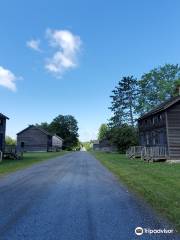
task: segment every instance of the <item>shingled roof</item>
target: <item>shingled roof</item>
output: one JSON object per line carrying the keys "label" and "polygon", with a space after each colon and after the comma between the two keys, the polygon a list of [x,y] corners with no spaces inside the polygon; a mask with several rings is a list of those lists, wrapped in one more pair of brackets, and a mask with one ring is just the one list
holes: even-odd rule
{"label": "shingled roof", "polygon": [[174,97],[162,103],[155,108],[150,111],[147,113],[141,116],[138,120],[141,120],[155,114],[168,109],[170,107],[180,101],[180,96],[175,96],[177,97]]}

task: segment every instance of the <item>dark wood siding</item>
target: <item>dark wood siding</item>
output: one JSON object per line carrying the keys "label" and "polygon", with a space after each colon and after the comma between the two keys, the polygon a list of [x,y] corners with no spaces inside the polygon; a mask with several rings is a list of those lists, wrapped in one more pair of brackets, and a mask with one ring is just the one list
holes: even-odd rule
{"label": "dark wood siding", "polygon": [[139,132],[139,144],[142,146],[167,146],[167,140],[166,125],[166,121],[165,112],[160,112],[162,113],[155,114],[144,119],[139,120],[138,124]]}
{"label": "dark wood siding", "polygon": [[168,132],[169,154],[169,157],[172,159],[180,159],[180,103],[177,103],[171,107],[167,110]]}
{"label": "dark wood siding", "polygon": [[27,151],[47,151],[48,147],[51,147],[52,145],[52,137],[47,135],[41,131],[37,128],[33,126],[29,128],[22,132],[17,135],[17,145],[19,148],[24,147],[24,150]]}
{"label": "dark wood siding", "polygon": [[0,151],[4,151],[5,145],[5,138],[6,124],[6,118],[0,118]]}

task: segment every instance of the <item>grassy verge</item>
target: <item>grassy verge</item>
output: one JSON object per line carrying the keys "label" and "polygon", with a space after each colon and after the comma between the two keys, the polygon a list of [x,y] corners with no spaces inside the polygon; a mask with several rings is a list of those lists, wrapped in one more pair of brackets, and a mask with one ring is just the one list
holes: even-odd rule
{"label": "grassy verge", "polygon": [[62,152],[42,152],[24,153],[23,159],[21,160],[3,160],[0,164],[0,176],[5,174],[19,170],[25,168],[41,161],[45,160],[59,156],[63,155],[68,152],[64,151],[60,151]]}
{"label": "grassy verge", "polygon": [[149,164],[137,159],[135,160],[130,160],[123,155],[112,153],[91,152],[95,157],[100,160],[103,165],[104,165],[117,176],[131,189],[142,196],[149,203],[159,212],[170,220],[174,224],[176,229],[180,232],[180,164],[153,163],[149,163]]}

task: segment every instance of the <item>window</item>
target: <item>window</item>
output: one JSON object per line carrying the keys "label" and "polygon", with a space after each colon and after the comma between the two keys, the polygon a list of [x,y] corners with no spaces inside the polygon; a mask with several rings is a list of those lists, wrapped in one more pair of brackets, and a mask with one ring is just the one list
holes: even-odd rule
{"label": "window", "polygon": [[24,148],[24,144],[25,146],[24,142],[21,142],[21,148]]}
{"label": "window", "polygon": [[152,133],[153,145],[156,145],[156,141],[155,136],[156,138],[156,133],[154,132]]}
{"label": "window", "polygon": [[151,122],[154,126],[155,120],[154,115],[151,119]]}
{"label": "window", "polygon": [[159,140],[160,134],[158,130],[155,135],[155,144],[158,145],[159,145],[159,142],[160,138]]}
{"label": "window", "polygon": [[149,139],[150,141],[149,136],[149,135],[150,134],[146,133],[146,144],[149,145]]}
{"label": "window", "polygon": [[162,119],[162,115],[160,113],[158,116],[158,121],[161,121]]}

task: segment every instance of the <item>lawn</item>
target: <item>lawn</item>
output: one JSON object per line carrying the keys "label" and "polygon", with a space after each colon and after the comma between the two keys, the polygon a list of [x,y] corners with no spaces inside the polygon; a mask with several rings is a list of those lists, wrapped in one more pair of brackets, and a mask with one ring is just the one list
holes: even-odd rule
{"label": "lawn", "polygon": [[53,158],[55,157],[65,155],[63,154],[67,153],[66,151],[63,151],[59,152],[42,152],[24,153],[23,159],[21,160],[4,160],[1,162],[0,163],[0,176],[18,170],[31,166],[31,165],[39,162],[42,161]]}
{"label": "lawn", "polygon": [[119,178],[123,182],[132,190],[142,196],[149,203],[160,213],[172,222],[177,230],[180,231],[180,164],[154,163],[147,163],[142,161],[138,159],[132,160],[129,159],[124,155],[113,153],[91,152],[96,158]]}

